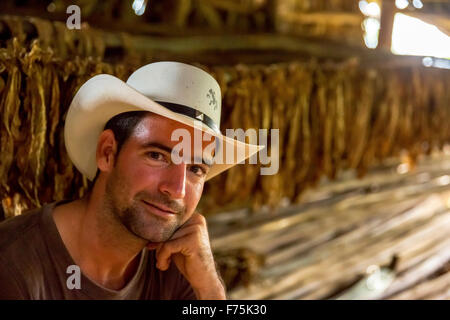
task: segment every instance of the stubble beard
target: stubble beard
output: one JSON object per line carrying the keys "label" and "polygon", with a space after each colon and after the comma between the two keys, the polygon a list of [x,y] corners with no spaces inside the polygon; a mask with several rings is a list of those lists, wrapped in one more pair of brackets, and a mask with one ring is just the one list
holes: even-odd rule
{"label": "stubble beard", "polygon": [[[126,198],[127,197],[128,183],[116,174],[116,169],[107,179],[105,194],[105,209],[110,212],[114,219],[124,227],[132,235],[148,242],[166,242],[180,226],[182,224],[180,220],[183,215],[181,212],[176,215],[176,219],[167,220],[163,218],[154,215],[147,210],[138,193],[131,199],[131,203],[127,203]],[[161,198],[159,197],[151,197],[154,198]]]}

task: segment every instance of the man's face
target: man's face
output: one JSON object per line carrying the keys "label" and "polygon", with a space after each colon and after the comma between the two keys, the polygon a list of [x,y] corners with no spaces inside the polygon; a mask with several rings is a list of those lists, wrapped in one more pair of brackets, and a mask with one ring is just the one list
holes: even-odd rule
{"label": "man's face", "polygon": [[[106,182],[105,198],[106,204],[113,213],[131,233],[143,239],[153,242],[160,242],[167,241],[178,228],[191,217],[200,199],[209,166],[205,163],[194,164],[193,162],[176,164],[171,161],[170,150],[180,141],[171,141],[171,135],[174,129],[184,128],[191,133],[191,154],[195,155],[194,146],[194,128],[182,124],[158,115],[152,114],[142,119],[133,132],[123,145],[116,160],[114,167],[108,174]],[[214,140],[202,142],[203,149]],[[208,155],[210,162],[213,155]]]}

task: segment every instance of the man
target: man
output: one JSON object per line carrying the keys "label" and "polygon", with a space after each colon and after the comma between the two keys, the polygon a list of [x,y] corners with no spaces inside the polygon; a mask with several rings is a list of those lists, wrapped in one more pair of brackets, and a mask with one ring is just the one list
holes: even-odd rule
{"label": "man", "polygon": [[[69,109],[65,124],[65,143],[69,156],[77,168],[94,183],[87,195],[74,201],[67,200],[51,203],[0,224],[0,298],[5,299],[225,299],[225,288],[216,269],[210,246],[205,218],[195,210],[200,199],[205,181],[249,157],[260,150],[259,146],[247,144],[223,136],[219,131],[220,115],[220,88],[214,78],[202,70],[189,65],[173,62],[160,62],[147,65],[135,71],[125,83],[110,75],[99,75],[87,81],[76,94]],[[238,152],[232,163],[223,163],[224,153],[236,148]],[[202,138],[184,141],[180,149],[179,136]]]}

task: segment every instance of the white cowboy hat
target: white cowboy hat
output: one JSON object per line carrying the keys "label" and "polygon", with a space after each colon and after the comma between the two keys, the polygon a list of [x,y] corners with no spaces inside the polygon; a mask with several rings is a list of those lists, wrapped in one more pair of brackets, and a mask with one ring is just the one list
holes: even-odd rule
{"label": "white cowboy hat", "polygon": [[218,149],[214,159],[226,159],[222,151],[235,148],[234,162],[216,161],[209,170],[206,180],[211,178],[252,156],[264,147],[259,145],[249,144],[222,135],[220,131],[221,99],[221,92],[217,81],[208,73],[196,67],[178,62],[156,62],[144,66],[135,71],[128,79],[126,83],[116,77],[105,74],[96,75],[81,86],[74,97],[69,108],[66,118],[64,132],[66,149],[70,158],[78,170],[90,180],[94,179],[97,171],[96,150],[99,136],[108,120],[118,114],[130,111],[149,111],[193,127],[198,128],[218,138],[224,147]]}

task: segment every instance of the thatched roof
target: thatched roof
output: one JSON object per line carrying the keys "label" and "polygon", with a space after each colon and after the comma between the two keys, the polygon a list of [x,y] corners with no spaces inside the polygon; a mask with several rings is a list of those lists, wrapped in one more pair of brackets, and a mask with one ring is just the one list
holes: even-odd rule
{"label": "thatched roof", "polygon": [[[234,0],[183,0],[143,1],[147,5],[140,12],[133,10],[131,1],[107,0],[103,1],[97,0],[84,1],[64,0],[44,1],[27,0],[23,1],[5,1],[0,3],[0,12],[5,14],[26,15],[54,20],[65,21],[67,17],[66,10],[69,5],[77,4],[81,9],[83,22],[104,30],[126,32],[132,34],[163,35],[207,35],[271,33],[295,34],[302,37],[328,39],[363,46],[361,24],[364,16],[358,6],[359,1],[337,0]],[[395,8],[393,0],[368,0],[377,2],[380,7],[391,5],[398,11],[419,17],[424,20],[435,24],[448,31],[450,16],[450,3],[444,0],[422,0],[423,8],[417,9],[411,4],[403,10]]]}

